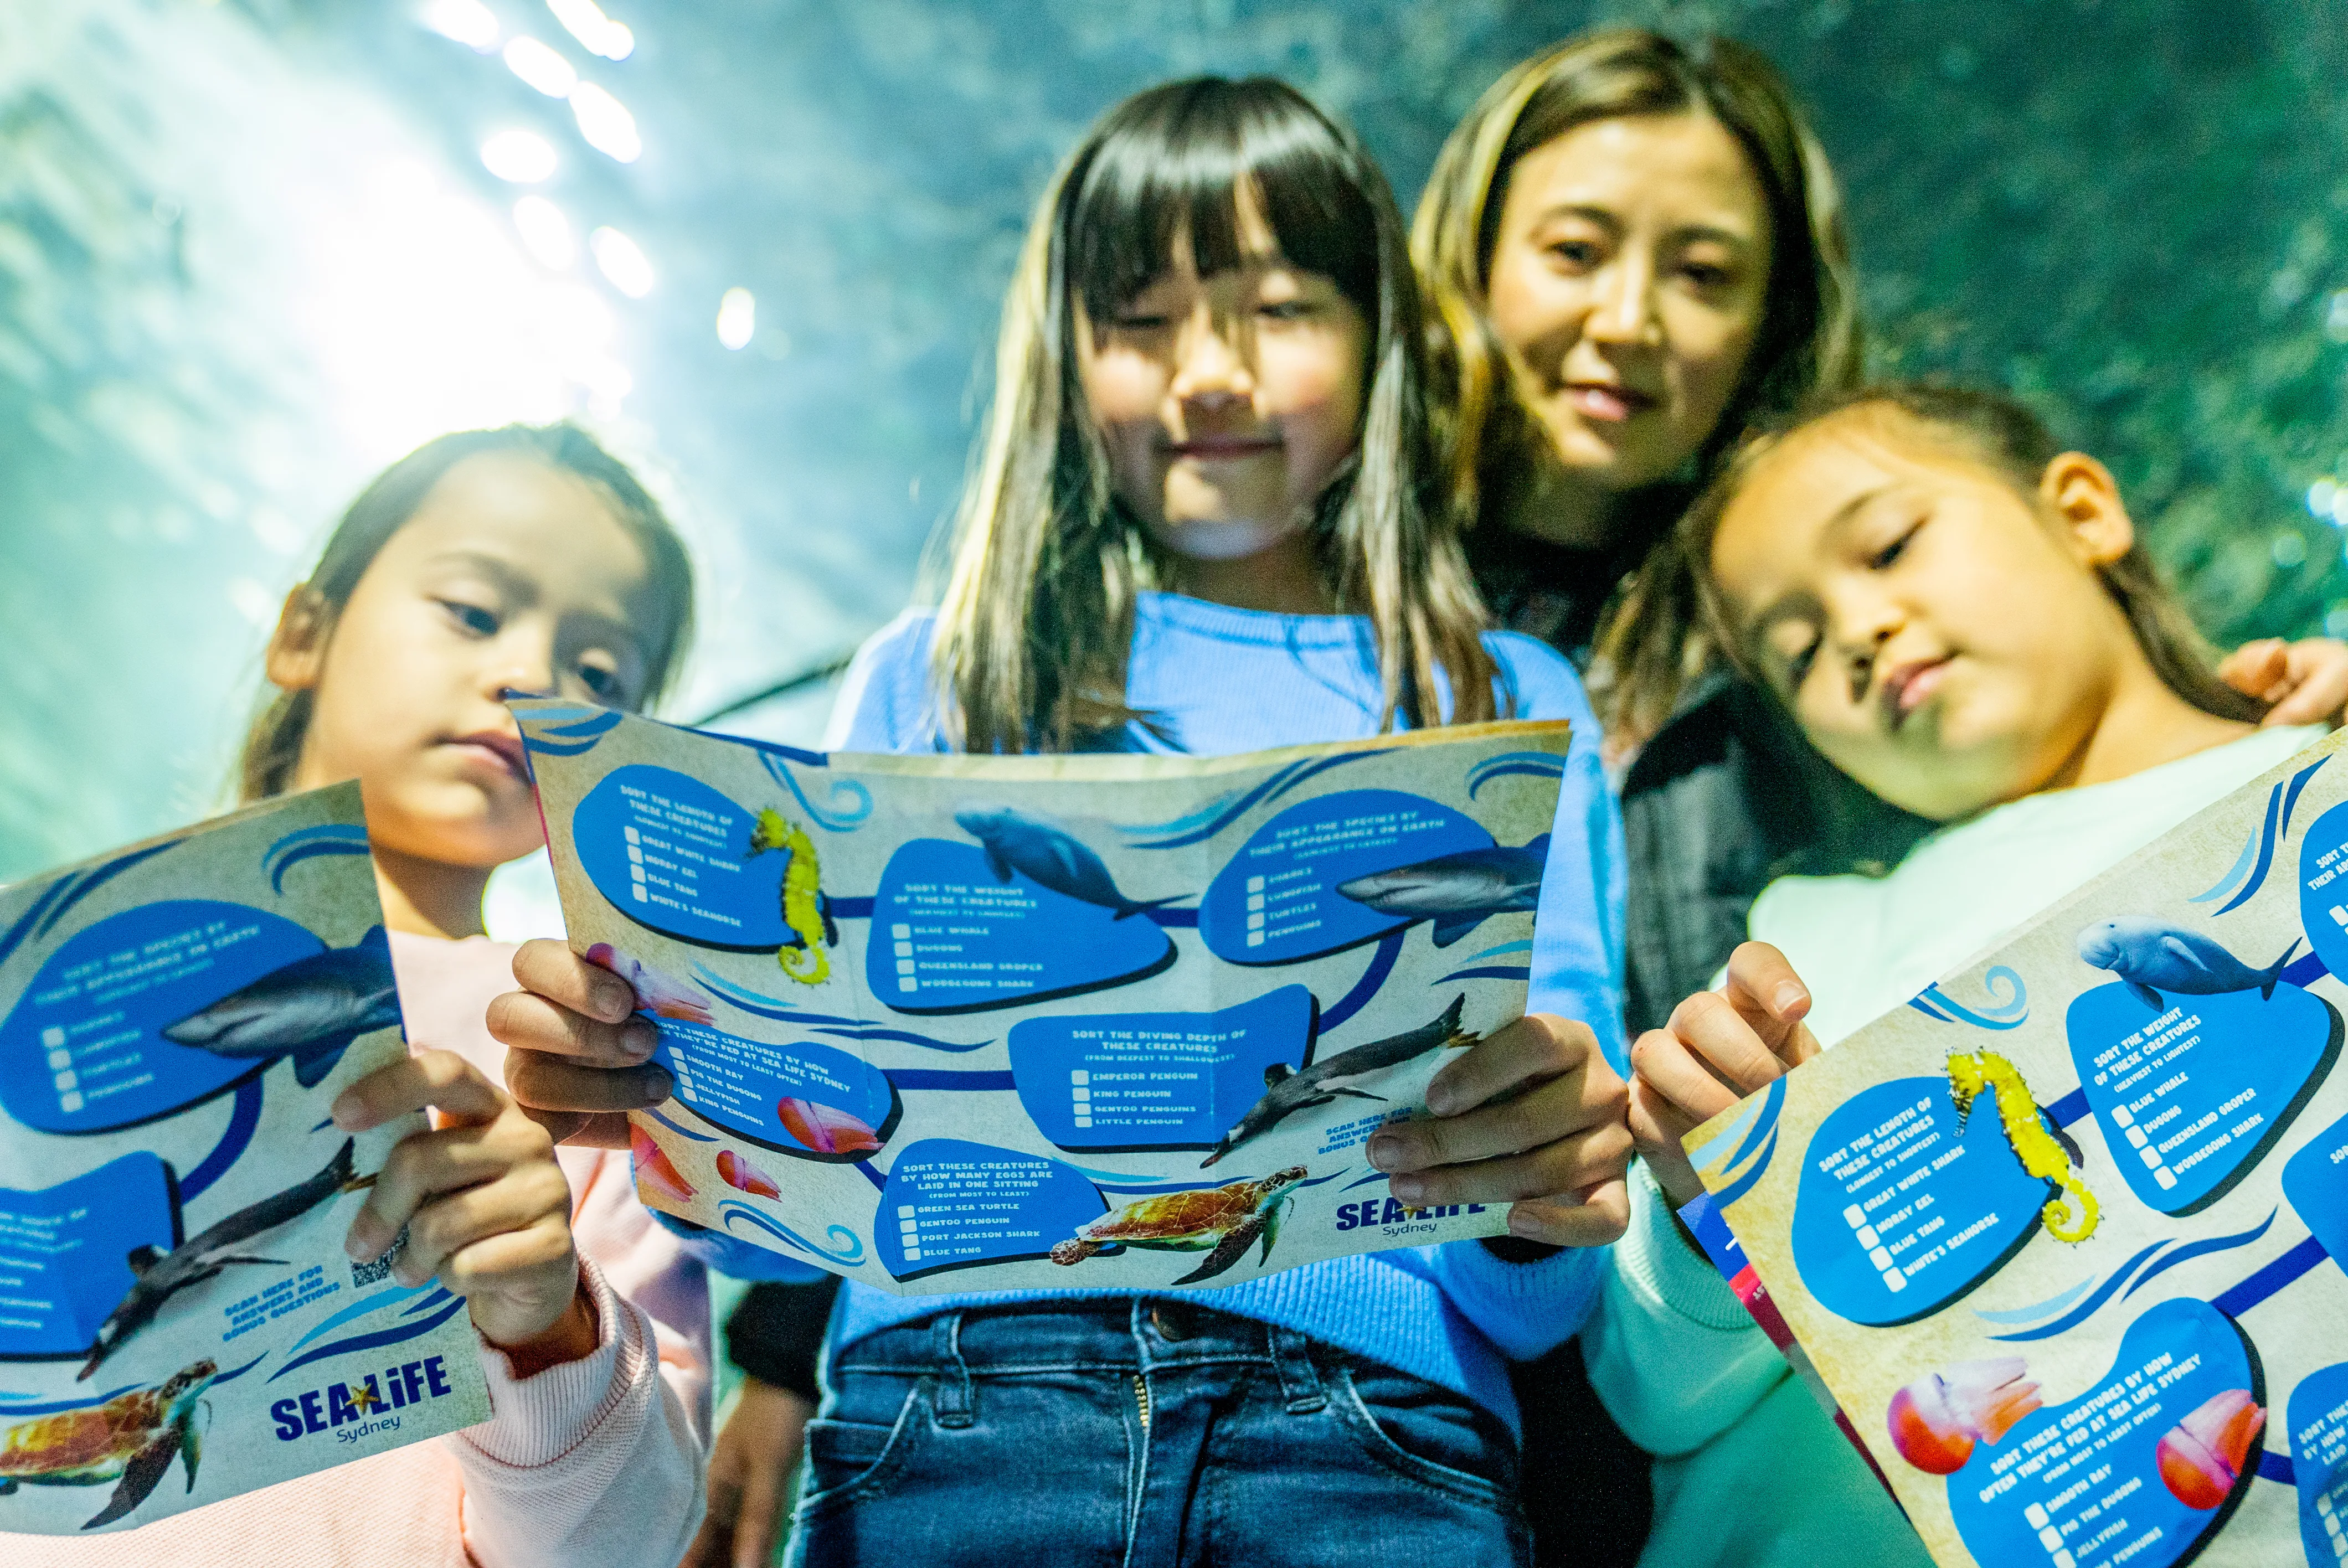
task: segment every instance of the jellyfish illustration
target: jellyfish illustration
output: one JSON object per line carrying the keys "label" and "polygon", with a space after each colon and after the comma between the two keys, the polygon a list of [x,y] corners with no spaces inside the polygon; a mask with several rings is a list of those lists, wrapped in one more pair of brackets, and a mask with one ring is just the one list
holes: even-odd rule
{"label": "jellyfish illustration", "polygon": [[820,1153],[859,1154],[880,1149],[881,1142],[872,1128],[846,1112],[811,1101],[794,1097],[779,1100],[777,1112],[785,1129],[805,1147]]}
{"label": "jellyfish illustration", "polygon": [[656,1194],[678,1204],[690,1203],[697,1190],[682,1175],[660,1144],[640,1127],[631,1123],[630,1143],[639,1190]]}
{"label": "jellyfish illustration", "polygon": [[726,1148],[716,1155],[716,1167],[721,1179],[735,1189],[753,1195],[778,1200],[781,1195],[779,1184],[772,1175],[734,1150]]}
{"label": "jellyfish illustration", "polygon": [[596,943],[586,951],[588,960],[616,974],[630,984],[639,1009],[654,1017],[708,1025],[714,1022],[711,998],[698,987],[677,979],[607,943]]}
{"label": "jellyfish illustration", "polygon": [[2163,1482],[2178,1501],[2194,1510],[2215,1510],[2232,1493],[2267,1416],[2247,1389],[2227,1389],[2214,1395],[2164,1434],[2156,1450],[2157,1465]]}
{"label": "jellyfish illustration", "polygon": [[1962,1361],[1906,1385],[1895,1393],[1889,1406],[1887,1423],[1895,1448],[1909,1464],[1930,1474],[1948,1475],[1964,1467],[1977,1443],[1996,1444],[2017,1421],[2041,1407],[2040,1386],[2025,1377],[2026,1364],[2020,1357]]}

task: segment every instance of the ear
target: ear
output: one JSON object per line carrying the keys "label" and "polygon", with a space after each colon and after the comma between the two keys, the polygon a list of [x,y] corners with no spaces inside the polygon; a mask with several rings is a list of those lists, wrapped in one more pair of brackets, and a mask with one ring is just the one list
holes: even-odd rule
{"label": "ear", "polygon": [[2116,563],[2135,546],[2134,527],[2112,474],[2096,458],[2072,450],[2054,456],[2042,473],[2038,496],[2063,530],[2065,544],[2076,559],[2091,569]]}
{"label": "ear", "polygon": [[287,692],[314,689],[320,682],[333,614],[322,596],[304,582],[290,590],[264,655],[264,672],[270,683]]}

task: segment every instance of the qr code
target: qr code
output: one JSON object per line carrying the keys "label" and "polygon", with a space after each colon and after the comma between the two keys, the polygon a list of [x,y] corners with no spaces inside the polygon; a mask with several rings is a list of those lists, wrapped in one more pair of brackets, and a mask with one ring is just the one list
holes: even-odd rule
{"label": "qr code", "polygon": [[407,1240],[407,1232],[404,1228],[388,1249],[378,1259],[366,1263],[353,1263],[350,1266],[352,1286],[355,1288],[363,1288],[381,1282],[390,1276]]}

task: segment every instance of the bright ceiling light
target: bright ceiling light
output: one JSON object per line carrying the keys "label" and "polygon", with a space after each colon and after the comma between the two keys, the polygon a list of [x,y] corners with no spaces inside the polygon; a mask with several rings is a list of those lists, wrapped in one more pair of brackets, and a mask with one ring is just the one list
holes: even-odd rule
{"label": "bright ceiling light", "polygon": [[497,18],[480,0],[429,0],[421,12],[423,25],[443,36],[466,45],[481,53],[488,53],[495,45],[500,33]]}
{"label": "bright ceiling light", "polygon": [[568,270],[576,259],[577,241],[570,222],[559,207],[543,196],[526,196],[517,202],[512,213],[516,228],[530,252],[542,264],[553,271]]}
{"label": "bright ceiling light", "polygon": [[716,322],[716,334],[721,344],[729,351],[742,350],[753,340],[757,328],[757,305],[755,296],[748,289],[737,286],[727,290],[722,296]]}
{"label": "bright ceiling light", "polygon": [[536,183],[548,178],[554,172],[558,159],[554,148],[542,138],[526,130],[508,130],[492,136],[481,145],[480,157],[483,164],[494,176],[516,183]]}
{"label": "bright ceiling light", "polygon": [[591,146],[622,163],[632,163],[640,156],[644,147],[633,115],[611,93],[592,83],[582,83],[570,93],[570,101],[582,136]]}
{"label": "bright ceiling light", "polygon": [[604,227],[594,230],[589,238],[589,246],[601,272],[615,289],[630,298],[642,298],[652,290],[654,281],[653,270],[643,251],[630,237],[614,228]]}
{"label": "bright ceiling light", "polygon": [[630,28],[611,19],[593,0],[548,0],[549,9],[581,45],[598,56],[616,61],[626,58],[633,51],[634,37]]}
{"label": "bright ceiling light", "polygon": [[567,97],[579,84],[577,69],[555,49],[532,36],[523,36],[513,38],[506,46],[501,56],[510,70],[526,84],[548,97]]}

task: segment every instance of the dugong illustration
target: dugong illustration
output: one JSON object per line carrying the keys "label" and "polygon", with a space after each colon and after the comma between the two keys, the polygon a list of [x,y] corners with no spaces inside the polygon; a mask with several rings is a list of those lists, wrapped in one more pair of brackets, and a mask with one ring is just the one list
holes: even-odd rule
{"label": "dugong illustration", "polygon": [[957,811],[954,821],[983,845],[990,867],[1000,881],[1009,882],[1015,871],[1041,886],[1077,900],[1114,910],[1118,920],[1185,896],[1136,901],[1122,894],[1100,856],[1060,825],[1012,807],[971,806]]}
{"label": "dugong illustration", "polygon": [[1544,833],[1519,848],[1497,846],[1463,851],[1383,872],[1363,875],[1338,885],[1340,895],[1384,913],[1412,919],[1433,917],[1432,942],[1438,948],[1451,945],[1493,915],[1536,910],[1550,836]]}
{"label": "dugong illustration", "polygon": [[2212,938],[2162,920],[2141,917],[2120,917],[2091,924],[2078,934],[2078,956],[2090,966],[2110,971],[2157,1012],[2166,1009],[2161,993],[2206,996],[2252,989],[2268,999],[2302,943],[2297,938],[2279,958],[2262,968],[2250,968]]}

